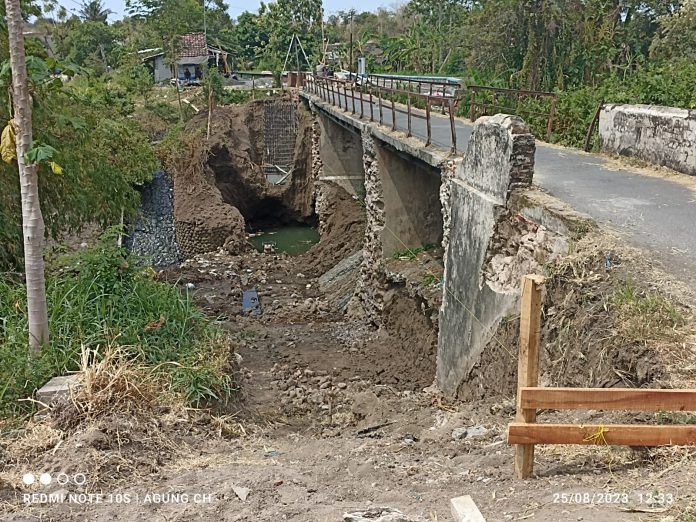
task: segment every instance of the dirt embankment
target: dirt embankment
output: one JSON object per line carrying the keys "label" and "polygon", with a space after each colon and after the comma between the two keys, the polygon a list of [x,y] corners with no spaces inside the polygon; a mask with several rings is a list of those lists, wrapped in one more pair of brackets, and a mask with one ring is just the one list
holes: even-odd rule
{"label": "dirt embankment", "polygon": [[[311,130],[311,119],[302,105],[285,99],[259,101],[244,105],[218,107],[213,111],[209,135],[207,139],[207,114],[199,113],[188,122],[178,142],[163,153],[166,168],[172,173],[174,184],[174,211],[179,245],[185,257],[215,250],[223,245],[231,253],[243,252],[247,246],[244,234],[249,225],[281,224],[295,222],[312,223],[314,219],[313,188],[308,134]],[[279,147],[278,142],[294,151],[288,183],[277,185],[267,180],[264,170],[264,152],[269,147]],[[264,125],[265,117],[276,109],[288,112],[288,118],[297,118],[296,133],[295,126],[272,128]]]}
{"label": "dirt embankment", "polygon": [[347,258],[362,248],[366,222],[365,209],[359,202],[339,186],[332,183],[322,182],[322,190],[327,203],[325,211],[327,217],[322,230],[322,234],[320,242],[309,250],[302,258],[306,266],[306,271],[318,277],[333,267],[340,261]]}
{"label": "dirt embankment", "polygon": [[[681,386],[686,378],[677,362],[684,350],[685,342],[692,334],[688,325],[693,315],[690,291],[685,287],[669,282],[669,276],[649,263],[644,253],[627,246],[622,239],[600,231],[592,231],[574,244],[572,252],[545,266],[543,270],[548,277],[543,290],[540,380],[542,386],[609,387]],[[460,386],[458,396],[462,401],[494,396],[515,396],[520,316],[514,315],[503,320],[468,380]]]}

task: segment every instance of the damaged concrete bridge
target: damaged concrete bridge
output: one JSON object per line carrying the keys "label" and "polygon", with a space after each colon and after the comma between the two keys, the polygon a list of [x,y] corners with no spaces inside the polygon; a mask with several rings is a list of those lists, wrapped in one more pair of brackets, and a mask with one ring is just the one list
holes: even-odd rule
{"label": "damaged concrete bridge", "polygon": [[[696,220],[696,209],[691,192],[678,183],[614,168],[602,157],[536,142],[522,118],[504,115],[480,118],[475,124],[453,117],[453,106],[444,87],[441,103],[451,113],[442,115],[414,109],[397,110],[393,101],[333,89],[309,80],[300,94],[312,112],[312,175],[316,185],[317,211],[321,220],[322,186],[336,183],[365,204],[367,222],[357,296],[370,321],[378,324],[391,293],[401,284],[417,297],[419,285],[411,285],[389,265],[395,254],[418,251],[426,245],[442,246],[442,303],[432,320],[438,324],[436,383],[444,393],[464,398],[482,395],[484,366],[489,376],[496,359],[492,354],[508,349],[495,334],[508,317],[517,315],[519,280],[524,273],[541,272],[543,265],[567,253],[569,242],[577,233],[593,225],[587,216],[620,229],[639,245],[656,248],[663,259],[676,264],[688,280],[694,272],[691,253],[696,251],[696,241],[688,225]],[[513,371],[514,354],[508,352],[507,363],[493,371],[504,373]],[[663,234],[664,223],[670,223],[671,234]]]}

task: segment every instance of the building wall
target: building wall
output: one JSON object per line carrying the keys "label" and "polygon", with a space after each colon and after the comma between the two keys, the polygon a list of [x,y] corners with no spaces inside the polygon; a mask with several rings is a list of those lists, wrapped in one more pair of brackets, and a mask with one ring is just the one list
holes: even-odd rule
{"label": "building wall", "polygon": [[166,65],[162,56],[157,56],[154,60],[154,79],[155,83],[159,83],[170,80],[171,76],[170,67]]}

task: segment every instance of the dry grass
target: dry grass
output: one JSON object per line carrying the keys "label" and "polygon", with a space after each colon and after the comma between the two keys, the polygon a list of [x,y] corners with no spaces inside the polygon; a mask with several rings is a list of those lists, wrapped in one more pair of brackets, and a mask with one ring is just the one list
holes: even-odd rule
{"label": "dry grass", "polygon": [[618,384],[631,387],[660,382],[662,386],[680,385],[681,381],[670,382],[669,376],[677,361],[682,365],[689,359],[696,362],[691,342],[695,332],[692,321],[693,293],[689,287],[672,279],[637,249],[627,247],[619,237],[602,233],[592,233],[576,243],[572,252],[549,267],[550,273],[545,302],[544,339],[551,382],[558,385],[609,386]]}
{"label": "dry grass", "polygon": [[[69,429],[114,413],[137,415],[150,412],[163,398],[163,384],[155,375],[152,369],[139,364],[138,358],[127,352],[127,347],[110,346],[102,353],[82,347],[80,370],[80,385],[72,389],[68,400],[57,404],[51,415],[54,424],[62,429]],[[175,400],[170,395],[169,400]]]}

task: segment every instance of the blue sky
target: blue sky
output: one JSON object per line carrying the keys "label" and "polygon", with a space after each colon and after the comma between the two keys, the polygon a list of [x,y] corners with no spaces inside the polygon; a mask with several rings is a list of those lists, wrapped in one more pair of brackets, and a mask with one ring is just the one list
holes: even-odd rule
{"label": "blue sky", "polygon": [[[388,7],[393,7],[403,2],[392,0],[349,0],[324,0],[324,7],[327,16],[341,10],[346,10],[353,8],[359,11],[375,11],[379,6]],[[240,0],[226,0],[230,8],[230,16],[235,17],[244,11],[257,11],[259,4],[259,0],[244,1]],[[125,9],[125,2],[122,0],[104,0],[106,6],[115,13],[110,18],[112,21],[120,18],[124,15]],[[60,0],[60,3],[63,5],[71,12],[78,9],[80,2],[79,0]]]}

